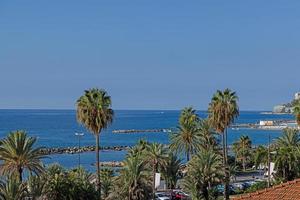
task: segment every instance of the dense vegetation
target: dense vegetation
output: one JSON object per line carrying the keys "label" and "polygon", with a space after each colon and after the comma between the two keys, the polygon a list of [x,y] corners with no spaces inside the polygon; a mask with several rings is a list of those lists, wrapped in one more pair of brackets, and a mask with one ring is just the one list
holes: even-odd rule
{"label": "dense vegetation", "polygon": [[[222,194],[218,189],[223,184],[224,199],[229,198],[229,185],[230,179],[234,179],[236,173],[243,173],[260,168],[267,172],[270,162],[275,162],[275,172],[271,183],[264,181],[253,185],[245,191],[253,191],[266,187],[270,184],[288,181],[300,177],[300,140],[298,130],[289,128],[284,130],[282,136],[278,138],[269,146],[260,146],[253,148],[250,137],[242,136],[235,142],[228,154],[227,135],[226,130],[239,114],[236,94],[227,89],[223,91],[218,91],[213,97],[209,106],[207,119],[200,118],[192,107],[184,108],[178,120],[178,128],[170,134],[170,145],[164,145],[141,140],[134,146],[129,149],[123,163],[123,167],[116,171],[107,168],[100,170],[99,163],[99,152],[96,150],[96,173],[94,174],[86,171],[82,168],[67,170],[56,164],[44,166],[41,160],[45,158],[41,153],[41,147],[36,147],[36,138],[28,136],[25,131],[17,131],[9,133],[7,137],[0,140],[0,172],[2,176],[0,183],[0,200],[20,200],[24,199],[43,200],[82,200],[87,199],[91,200],[100,198],[108,200],[146,200],[153,199],[156,190],[155,183],[155,174],[160,172],[168,190],[179,186],[190,195],[192,200],[208,199],[217,199]],[[92,89],[87,91],[77,102],[77,118],[91,133],[95,135],[96,147],[99,146],[99,133],[113,121],[113,112],[110,98],[104,90]],[[296,119],[299,115],[296,107],[295,112]],[[217,139],[219,134],[222,139],[220,143]],[[235,192],[245,192],[244,190]]]}

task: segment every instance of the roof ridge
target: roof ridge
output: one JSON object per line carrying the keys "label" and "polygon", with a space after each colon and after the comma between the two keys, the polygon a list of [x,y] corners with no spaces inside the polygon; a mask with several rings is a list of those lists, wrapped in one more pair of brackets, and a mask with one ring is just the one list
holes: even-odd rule
{"label": "roof ridge", "polygon": [[298,178],[291,181],[288,181],[284,183],[279,184],[271,187],[262,189],[252,192],[244,194],[238,196],[232,197],[232,199],[237,200],[241,200],[247,198],[256,196],[261,194],[266,193],[270,191],[289,186],[300,182],[300,178]]}

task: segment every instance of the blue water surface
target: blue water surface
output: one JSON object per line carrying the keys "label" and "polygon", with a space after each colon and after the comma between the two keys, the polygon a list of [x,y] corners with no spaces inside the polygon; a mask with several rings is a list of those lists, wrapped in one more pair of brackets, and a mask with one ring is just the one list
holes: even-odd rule
{"label": "blue water surface", "polygon": [[[81,140],[81,145],[94,145],[95,141],[93,135],[89,133],[86,129],[78,124],[76,120],[76,112],[73,110],[0,110],[0,137],[5,137],[10,131],[19,130],[25,130],[31,136],[36,136],[38,139],[38,145],[48,147],[65,147],[78,145],[78,138],[75,137],[75,132],[81,132],[85,133]],[[169,138],[167,133],[148,133],[126,134],[113,134],[111,130],[122,129],[149,129],[176,128],[180,111],[144,110],[116,110],[113,124],[101,133],[100,140],[101,146],[114,146],[125,145],[132,146],[140,139],[145,139],[151,142],[157,142],[165,144],[169,144]],[[228,134],[228,140],[230,145],[242,135],[248,135],[255,145],[268,143],[268,135],[271,134],[271,140],[281,135],[281,131],[267,130],[244,129],[234,130],[229,129]],[[236,122],[239,123],[256,123],[260,120],[285,119],[293,119],[293,115],[281,115],[265,114],[255,111],[242,111]],[[61,155],[54,155],[49,159],[44,160],[47,164],[57,162],[68,168],[76,167],[78,163],[78,157],[76,154],[68,155],[65,154]],[[119,161],[123,159],[126,151],[106,151],[101,153],[101,161]],[[81,156],[82,165],[89,169],[93,169],[92,165],[95,159],[94,153],[83,153]],[[207,112],[199,111],[198,114],[203,118],[207,117]]]}

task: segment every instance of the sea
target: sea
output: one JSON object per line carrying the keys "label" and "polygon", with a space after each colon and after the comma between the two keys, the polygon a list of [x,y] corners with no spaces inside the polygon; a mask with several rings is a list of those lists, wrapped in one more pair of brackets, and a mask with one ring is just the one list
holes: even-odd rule
{"label": "sea", "polygon": [[[82,146],[95,145],[95,140],[93,135],[89,133],[86,129],[76,121],[76,110],[18,110],[2,109],[0,112],[0,138],[5,137],[10,131],[21,130],[25,130],[29,136],[37,137],[37,146],[50,147],[71,147],[78,146],[79,138],[74,133],[84,133],[80,142]],[[144,139],[150,142],[157,142],[165,144],[169,144],[169,133],[164,132],[154,133],[118,134],[112,133],[113,130],[136,129],[175,129],[178,123],[178,118],[180,114],[180,110],[116,110],[113,123],[105,130],[101,132],[100,141],[100,146],[134,146],[139,139]],[[280,136],[283,131],[277,130],[268,130],[246,129],[235,130],[231,129],[228,130],[228,143],[231,144],[235,141],[242,135],[247,135],[251,138],[253,145],[267,144],[269,135],[272,141]],[[293,115],[285,114],[278,115],[272,114],[267,114],[260,111],[241,111],[240,116],[236,119],[235,123],[256,123],[260,120],[279,120],[294,119]],[[57,163],[67,168],[73,168],[78,166],[79,159],[78,154],[56,154],[44,159],[44,163],[48,165],[53,163]],[[100,152],[100,161],[120,161],[124,159],[127,151],[115,151],[105,150]],[[80,154],[80,164],[89,171],[94,171],[95,156],[94,152],[88,152]],[[206,118],[208,114],[204,111],[198,111],[200,118]]]}

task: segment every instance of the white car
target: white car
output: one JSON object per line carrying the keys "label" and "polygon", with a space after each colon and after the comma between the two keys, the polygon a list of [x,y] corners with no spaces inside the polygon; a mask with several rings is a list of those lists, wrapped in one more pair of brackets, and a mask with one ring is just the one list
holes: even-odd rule
{"label": "white car", "polygon": [[164,193],[160,192],[156,192],[158,193],[155,193],[155,199],[158,200],[170,200],[170,197]]}

